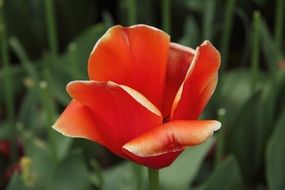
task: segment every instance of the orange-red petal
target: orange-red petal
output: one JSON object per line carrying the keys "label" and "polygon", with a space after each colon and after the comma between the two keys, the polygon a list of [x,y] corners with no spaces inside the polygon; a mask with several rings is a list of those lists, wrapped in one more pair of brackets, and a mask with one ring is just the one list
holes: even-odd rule
{"label": "orange-red petal", "polygon": [[136,26],[129,27],[115,26],[109,29],[106,33],[96,44],[90,56],[88,66],[88,72],[90,80],[107,81],[111,81],[128,86],[143,94],[146,97],[156,106],[160,109],[162,105],[162,99],[164,88],[166,70],[169,47],[169,36],[162,31],[150,26],[142,25],[134,25]]}
{"label": "orange-red petal", "polygon": [[126,157],[121,148],[127,142],[145,132],[162,123],[162,119],[161,114],[157,108],[146,98],[141,94],[129,87],[123,85],[119,85],[113,82],[85,81],[74,81],[68,84],[67,89],[68,92],[73,98],[91,109],[95,116],[97,124],[102,136],[106,142],[105,145],[114,153],[122,157]]}
{"label": "orange-red petal", "polygon": [[170,115],[172,103],[178,90],[185,78],[187,71],[194,56],[195,52],[196,51],[192,49],[175,43],[170,43],[170,47],[168,57],[168,63],[166,76],[165,85],[163,104],[162,111],[163,116],[166,117]]}
{"label": "orange-red petal", "polygon": [[187,72],[185,79],[179,89],[175,97],[172,107],[171,115],[170,120],[177,120],[181,119],[186,120],[193,120],[197,119],[203,110],[212,95],[217,84],[218,76],[218,71],[221,61],[220,54],[216,48],[208,41],[206,41],[196,49],[196,53],[190,66]]}
{"label": "orange-red petal", "polygon": [[187,146],[192,146],[200,144],[207,140],[214,132],[220,128],[221,124],[220,122],[213,120],[175,120],[162,125],[151,130],[132,140],[123,146],[124,151],[130,154],[130,156],[135,155],[141,157],[149,157],[167,154],[168,153],[175,152],[183,150]]}
{"label": "orange-red petal", "polygon": [[66,136],[73,137],[84,138],[104,144],[104,139],[102,138],[100,129],[98,128],[94,114],[91,110],[91,109],[79,102],[75,100],[72,100],[61,115],[57,120],[56,122],[52,127],[59,132]]}

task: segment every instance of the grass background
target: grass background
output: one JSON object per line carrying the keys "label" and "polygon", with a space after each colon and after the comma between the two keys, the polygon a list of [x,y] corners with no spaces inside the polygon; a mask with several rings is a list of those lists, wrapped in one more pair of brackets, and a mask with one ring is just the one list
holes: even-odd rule
{"label": "grass background", "polygon": [[161,170],[161,190],[178,190],[235,189],[280,190],[285,189],[285,108],[285,104],[284,15],[285,2],[281,0],[146,0],[83,0],[0,0],[0,45],[1,49],[0,88],[0,189],[16,190],[27,189],[92,189],[115,190],[147,189],[146,173],[145,169],[116,157],[97,144],[80,139],[65,138],[53,131],[50,127],[70,100],[65,91],[65,86],[68,81],[87,78],[86,65],[89,54],[95,43],[108,28],[116,24],[129,25],[140,23],[148,24],[162,29],[170,34],[172,41],[194,48],[206,39],[211,41],[222,53],[222,66],[218,87],[215,94],[202,117],[219,119],[224,125],[213,139],[204,144],[187,150],[168,168]]}

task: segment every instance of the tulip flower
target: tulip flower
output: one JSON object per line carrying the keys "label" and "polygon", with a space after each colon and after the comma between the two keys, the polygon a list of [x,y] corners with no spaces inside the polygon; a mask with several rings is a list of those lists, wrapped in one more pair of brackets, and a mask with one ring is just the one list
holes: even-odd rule
{"label": "tulip flower", "polygon": [[209,41],[203,42],[196,50],[171,42],[169,35],[162,31],[153,27],[145,25],[135,25],[130,27],[115,26],[109,29],[96,44],[89,58],[88,65],[89,80],[85,81],[81,80],[70,82],[67,86],[67,91],[73,99],[53,126],[54,129],[66,136],[84,138],[98,143],[106,147],[115,154],[121,157],[151,168],[158,169],[169,166],[183,151],[186,147],[200,144],[207,140],[222,125],[216,120],[197,120],[213,93],[218,81],[218,71],[220,64],[220,54]]}
{"label": "tulip flower", "polygon": [[9,157],[10,153],[10,143],[8,141],[4,140],[0,140],[0,156],[2,155],[7,158]]}

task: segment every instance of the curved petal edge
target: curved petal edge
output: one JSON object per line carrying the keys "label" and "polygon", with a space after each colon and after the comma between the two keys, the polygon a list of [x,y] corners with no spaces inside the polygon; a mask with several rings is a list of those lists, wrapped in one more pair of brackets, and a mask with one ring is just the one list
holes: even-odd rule
{"label": "curved petal edge", "polygon": [[101,135],[100,129],[98,128],[96,120],[94,114],[91,110],[91,109],[79,102],[75,100],[72,100],[61,115],[60,116],[52,127],[54,129],[60,133],[66,136],[78,138],[83,138],[101,143],[101,144],[105,144],[103,139]]}
{"label": "curved petal edge", "polygon": [[188,70],[185,78],[176,95],[172,106],[170,120],[196,120],[199,116],[207,104],[215,89],[217,84],[218,78],[218,71],[220,66],[221,60],[220,53],[209,41],[205,41],[197,48],[196,53]]}
{"label": "curved petal edge", "polygon": [[121,148],[124,144],[151,129],[162,124],[162,117],[160,112],[148,99],[138,92],[131,88],[126,86],[117,84],[111,81],[106,82],[96,81],[72,81],[67,86],[68,93],[77,101],[89,108],[93,113],[96,119],[96,123],[105,142],[105,146],[114,153],[121,157],[126,158],[125,154]]}
{"label": "curved petal edge", "polygon": [[206,141],[209,137],[213,135],[214,131],[216,131],[221,127],[221,123],[217,121],[213,120],[192,120],[188,121],[182,120],[176,120],[162,125],[151,130],[132,140],[123,146],[123,151],[125,152],[130,156],[134,155],[141,157],[149,157],[161,155],[173,152],[177,152],[182,150],[188,146],[192,146],[200,144]]}

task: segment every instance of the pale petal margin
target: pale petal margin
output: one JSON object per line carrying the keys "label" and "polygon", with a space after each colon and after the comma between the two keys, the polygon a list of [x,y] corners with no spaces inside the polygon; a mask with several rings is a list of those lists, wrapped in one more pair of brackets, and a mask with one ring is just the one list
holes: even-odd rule
{"label": "pale petal margin", "polygon": [[185,79],[179,89],[173,102],[170,120],[197,120],[203,110],[207,104],[215,89],[217,84],[218,78],[218,70],[220,66],[221,60],[220,54],[216,48],[208,41],[205,41],[197,48],[196,53],[190,66],[187,72]]}
{"label": "pale petal margin", "polygon": [[150,157],[169,153],[183,150],[186,146],[192,146],[200,144],[206,141],[209,137],[213,135],[214,131],[216,131],[221,127],[221,123],[217,121],[213,120],[193,120],[189,121],[181,120],[175,120],[162,125],[151,130],[147,132],[132,140],[123,146],[123,151],[131,156],[132,154],[137,156],[144,157]]}

